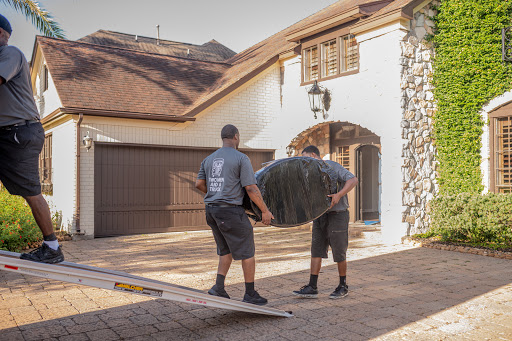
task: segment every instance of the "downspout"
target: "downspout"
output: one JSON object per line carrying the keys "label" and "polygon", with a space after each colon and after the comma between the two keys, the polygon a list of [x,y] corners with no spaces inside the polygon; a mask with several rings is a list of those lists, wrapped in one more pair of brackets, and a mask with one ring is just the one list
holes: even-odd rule
{"label": "downspout", "polygon": [[80,232],[80,135],[81,137],[80,130],[80,126],[83,120],[83,113],[79,113],[79,118],[76,125],[76,210],[75,214],[76,220],[75,231],[78,235]]}

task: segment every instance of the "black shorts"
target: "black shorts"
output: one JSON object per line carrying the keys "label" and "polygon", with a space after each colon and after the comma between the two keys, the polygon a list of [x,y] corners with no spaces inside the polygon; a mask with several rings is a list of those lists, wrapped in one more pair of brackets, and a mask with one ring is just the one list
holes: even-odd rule
{"label": "black shorts", "polygon": [[311,256],[314,257],[328,258],[328,247],[331,246],[334,262],[346,261],[346,254],[348,247],[348,238],[349,210],[344,211],[337,211],[325,213],[313,222],[312,237]]}
{"label": "black shorts", "polygon": [[225,207],[216,207],[206,206],[206,219],[208,224],[211,228],[217,245],[217,255],[223,256],[231,253],[234,260],[242,260],[254,257],[255,253],[255,249],[253,227],[248,218],[244,210],[241,206]]}
{"label": "black shorts", "polygon": [[8,191],[14,195],[19,195],[24,197],[37,195],[41,193],[41,188],[39,174],[39,155],[43,147],[45,135],[41,122],[27,124],[12,127],[8,129],[0,128],[0,180]]}

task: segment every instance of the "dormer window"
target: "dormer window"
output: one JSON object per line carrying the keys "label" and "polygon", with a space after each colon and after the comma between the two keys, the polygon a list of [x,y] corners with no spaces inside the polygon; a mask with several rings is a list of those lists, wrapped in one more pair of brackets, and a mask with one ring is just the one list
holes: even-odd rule
{"label": "dormer window", "polygon": [[359,68],[359,53],[358,44],[354,35],[350,34],[341,35],[336,33],[318,37],[308,42],[303,43],[302,64],[303,76],[302,80],[303,84],[311,83],[316,80],[325,80],[341,76],[357,73]]}

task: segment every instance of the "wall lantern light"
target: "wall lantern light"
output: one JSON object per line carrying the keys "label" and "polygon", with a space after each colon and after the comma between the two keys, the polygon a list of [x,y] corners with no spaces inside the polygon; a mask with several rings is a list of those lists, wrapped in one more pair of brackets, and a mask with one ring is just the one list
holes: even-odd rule
{"label": "wall lantern light", "polygon": [[502,58],[503,62],[512,62],[512,25],[511,27],[503,28],[502,31]]}
{"label": "wall lantern light", "polygon": [[89,136],[89,131],[87,131],[87,135],[83,137],[83,143],[88,152],[92,146],[92,144],[93,138]]}
{"label": "wall lantern light", "polygon": [[321,111],[324,119],[325,119],[329,116],[325,112],[325,110],[329,110],[330,104],[330,91],[324,87],[320,86],[316,80],[315,80],[314,84],[307,90],[308,95],[310,104],[310,108],[314,115],[315,119],[317,119],[317,114]]}

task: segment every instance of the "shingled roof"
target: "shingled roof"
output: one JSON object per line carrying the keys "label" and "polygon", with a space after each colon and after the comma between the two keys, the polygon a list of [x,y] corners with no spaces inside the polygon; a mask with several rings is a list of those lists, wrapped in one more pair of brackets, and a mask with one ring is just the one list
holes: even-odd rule
{"label": "shingled roof", "polygon": [[230,49],[216,41],[212,40],[202,45],[197,45],[160,39],[158,45],[156,38],[145,37],[105,30],[100,30],[78,40],[78,41],[101,45],[142,51],[145,52],[162,54],[206,61],[222,62],[234,56],[236,53]]}
{"label": "shingled roof", "polygon": [[[287,40],[286,36],[301,29],[343,13],[358,6],[373,5],[375,13],[361,18],[360,22],[371,20],[376,13],[380,16],[390,11],[394,12],[422,0],[341,0],[281,31],[253,46],[233,56],[222,63],[172,56],[175,47],[163,43],[156,54],[149,50],[150,43],[143,43],[137,50],[133,47],[135,40],[125,40],[121,34],[104,31],[99,31],[78,41],[70,41],[38,36],[37,41],[44,55],[63,105],[67,107],[126,112],[135,112],[153,115],[180,117],[192,117],[228,94],[277,61],[280,54],[293,50],[298,44]],[[181,51],[181,44],[176,51]]]}
{"label": "shingled roof", "polygon": [[81,42],[77,42],[38,36],[37,41],[45,58],[63,106],[90,109],[98,109],[110,111],[133,112],[175,116],[182,115],[184,111],[194,103],[194,99],[206,92],[230,66],[224,63],[208,62],[125,49],[115,48]]}

